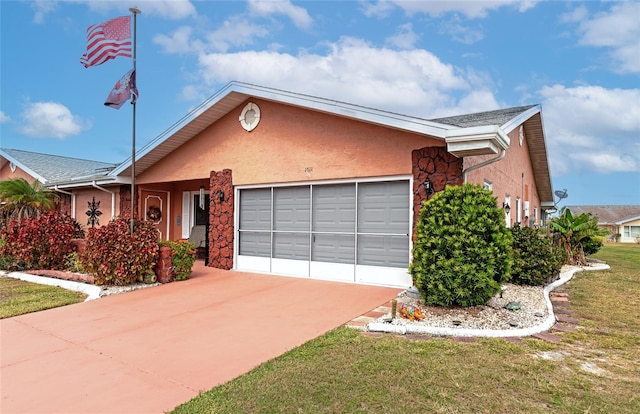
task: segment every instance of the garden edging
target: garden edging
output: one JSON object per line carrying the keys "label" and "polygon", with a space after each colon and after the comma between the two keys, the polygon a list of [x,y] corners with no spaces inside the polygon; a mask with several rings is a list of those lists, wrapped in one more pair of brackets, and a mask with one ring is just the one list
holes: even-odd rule
{"label": "garden edging", "polygon": [[533,335],[547,331],[555,325],[556,320],[549,294],[553,290],[569,281],[577,271],[593,270],[597,271],[610,269],[609,265],[599,263],[595,263],[588,267],[565,266],[560,274],[559,279],[548,285],[544,288],[543,292],[548,311],[548,317],[539,325],[532,327],[518,329],[500,330],[459,328],[452,328],[434,327],[414,325],[394,325],[389,323],[373,321],[366,325],[366,330],[372,332],[376,332],[400,334],[427,334],[439,336],[474,337],[523,337]]}
{"label": "garden edging", "polygon": [[85,283],[42,276],[38,276],[19,272],[10,272],[0,271],[1,276],[9,277],[33,283],[43,284],[53,286],[57,286],[65,289],[82,293],[88,295],[84,302],[100,298],[101,286],[92,285]]}

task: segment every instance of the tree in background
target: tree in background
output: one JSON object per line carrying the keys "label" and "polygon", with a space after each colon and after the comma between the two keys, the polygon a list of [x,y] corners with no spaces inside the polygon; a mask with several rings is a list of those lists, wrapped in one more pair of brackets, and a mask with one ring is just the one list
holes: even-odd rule
{"label": "tree in background", "polygon": [[569,208],[564,207],[560,212],[560,216],[553,219],[550,223],[551,228],[558,237],[560,245],[562,246],[567,254],[567,264],[574,265],[586,265],[585,253],[583,245],[587,243],[590,239],[608,235],[608,231],[598,227],[598,218],[593,216],[589,213],[584,213],[574,217]]}

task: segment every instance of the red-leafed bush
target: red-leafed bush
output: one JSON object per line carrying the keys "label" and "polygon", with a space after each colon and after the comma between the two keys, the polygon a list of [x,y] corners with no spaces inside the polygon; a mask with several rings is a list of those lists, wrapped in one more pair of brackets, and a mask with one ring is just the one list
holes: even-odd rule
{"label": "red-leafed bush", "polygon": [[37,216],[20,220],[10,220],[6,227],[0,228],[0,237],[4,242],[0,247],[0,256],[11,257],[25,269],[48,269],[61,270],[65,268],[65,256],[72,252],[73,247],[70,242],[79,226],[75,219],[66,214],[55,211]]}
{"label": "red-leafed bush", "polygon": [[80,261],[83,269],[94,276],[94,284],[99,285],[109,284],[118,285],[126,285],[142,281],[145,275],[152,273],[158,256],[158,230],[148,221],[135,221],[133,234],[130,233],[130,223],[128,219],[122,218],[115,218],[106,225],[98,228],[90,228],[86,236],[86,246],[80,256]]}

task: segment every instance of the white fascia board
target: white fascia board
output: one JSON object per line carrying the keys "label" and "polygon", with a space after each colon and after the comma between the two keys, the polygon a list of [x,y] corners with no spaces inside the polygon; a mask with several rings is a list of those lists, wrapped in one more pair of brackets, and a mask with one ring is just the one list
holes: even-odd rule
{"label": "white fascia board", "polygon": [[542,111],[540,105],[535,105],[533,107],[513,118],[501,126],[499,127],[507,134],[511,132],[522,124],[534,115]]}
{"label": "white fascia board", "polygon": [[[496,154],[502,150],[508,149],[510,144],[510,139],[501,128],[495,125],[485,126],[462,128],[447,131],[445,139],[448,151],[457,156],[481,155]],[[456,155],[457,152],[462,155]]]}
{"label": "white fascia board", "polygon": [[5,158],[11,163],[12,163],[19,168],[44,185],[47,184],[47,180],[42,176],[34,171],[5,152],[0,150],[0,155]]}
{"label": "white fascia board", "polygon": [[124,177],[110,177],[106,178],[102,177],[104,178],[94,179],[78,180],[48,184],[47,187],[51,188],[56,187],[62,189],[68,189],[84,187],[93,187],[93,183],[101,186],[104,185],[122,185],[131,183],[130,178]]}
{"label": "white fascia board", "polygon": [[541,202],[540,206],[541,206],[542,210],[543,209],[555,208],[555,206],[554,202],[550,201],[546,201],[548,202]]}
{"label": "white fascia board", "polygon": [[622,225],[629,222],[635,221],[639,219],[640,219],[640,216],[634,216],[636,217],[631,217],[625,218],[621,220],[615,222],[614,224],[618,225]]}

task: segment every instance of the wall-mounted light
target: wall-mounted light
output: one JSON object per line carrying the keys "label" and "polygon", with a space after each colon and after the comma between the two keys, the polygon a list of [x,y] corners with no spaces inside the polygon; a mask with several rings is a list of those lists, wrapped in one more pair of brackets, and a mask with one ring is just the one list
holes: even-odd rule
{"label": "wall-mounted light", "polygon": [[221,204],[224,200],[224,192],[222,190],[218,190],[214,193],[218,198],[218,199]]}
{"label": "wall-mounted light", "polygon": [[508,203],[504,202],[503,203],[503,208],[506,214],[509,214],[511,208],[510,207]]}
{"label": "wall-mounted light", "polygon": [[431,181],[428,178],[424,181],[423,186],[425,189],[427,195],[432,195],[434,192],[433,185]]}
{"label": "wall-mounted light", "polygon": [[205,190],[204,186],[200,186],[199,193],[199,206],[201,210],[204,210],[205,206],[205,202],[204,191]]}

